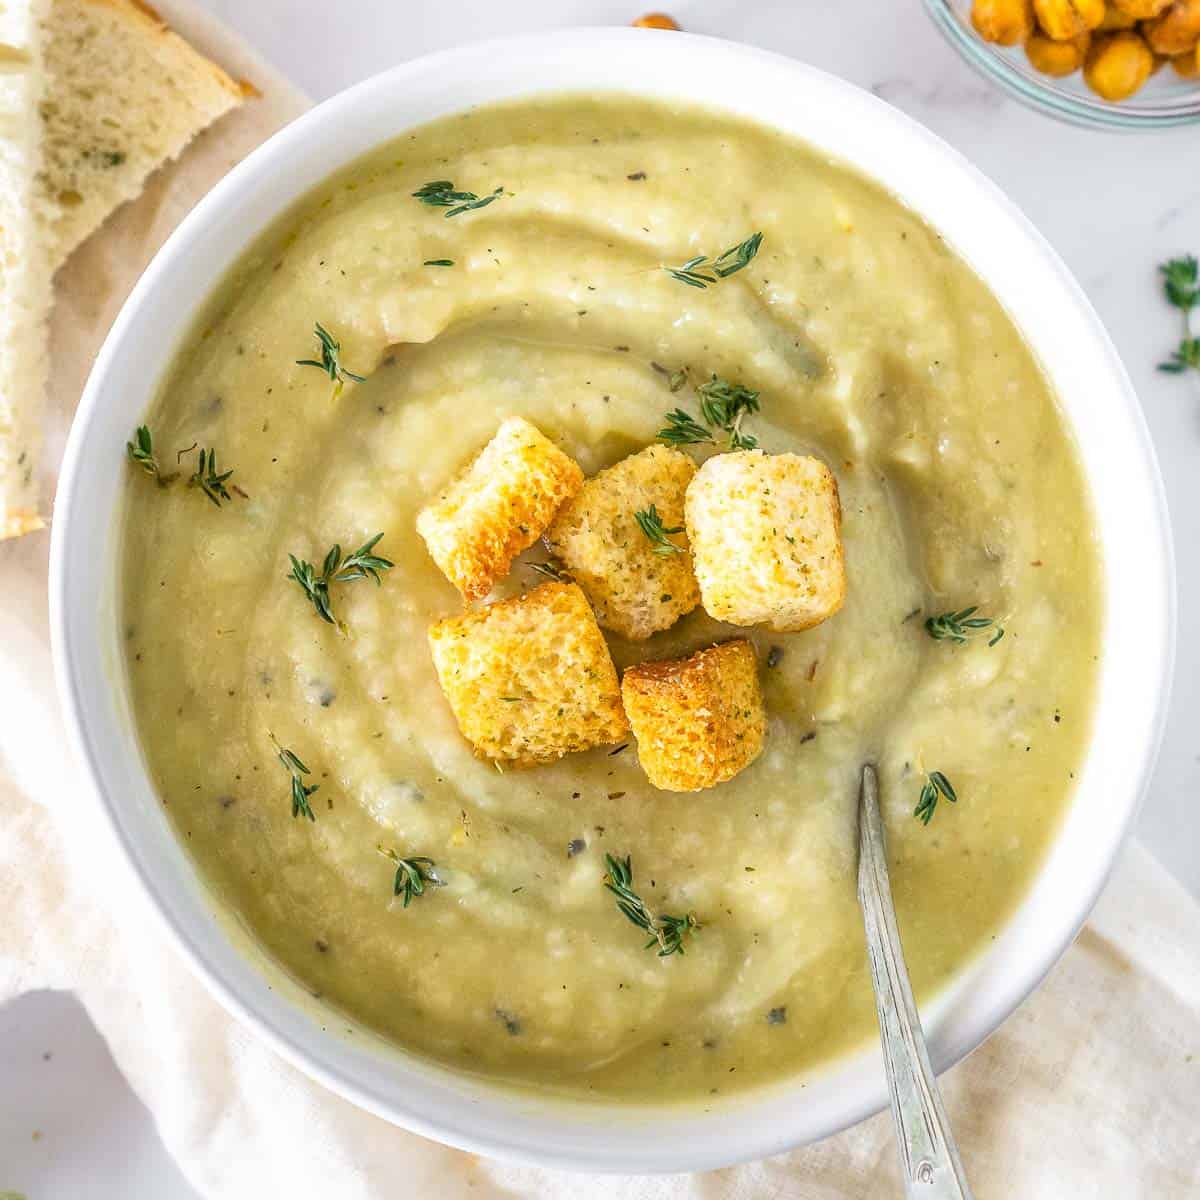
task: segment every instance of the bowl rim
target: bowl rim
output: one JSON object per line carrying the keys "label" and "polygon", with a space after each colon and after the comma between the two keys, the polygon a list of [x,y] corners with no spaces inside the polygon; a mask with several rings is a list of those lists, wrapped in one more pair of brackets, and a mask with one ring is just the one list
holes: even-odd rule
{"label": "bowl rim", "polygon": [[[1109,764],[1118,796],[1072,836],[1088,848],[1083,878],[1045,883],[1063,860],[1066,822],[1028,894],[983,957],[924,1009],[935,1069],[944,1070],[985,1039],[1034,989],[1074,938],[1113,868],[1147,785],[1165,723],[1175,636],[1174,560],[1164,491],[1138,398],[1099,319],[1064,264],[1014,204],[964,157],[907,116],[856,86],[776,53],[696,35],[604,27],[522,35],[460,46],[399,65],[326,100],[269,139],[229,173],[181,222],[138,281],[96,359],[68,438],[51,533],[50,612],[56,677],[70,739],[105,822],[168,937],[196,975],[223,1006],[285,1059],[331,1090],[393,1123],[456,1147],[511,1161],[573,1170],[661,1172],[700,1170],[775,1154],[835,1132],[883,1108],[887,1095],[877,1046],[838,1064],[823,1078],[746,1094],[713,1109],[632,1109],[612,1105],[580,1111],[558,1099],[521,1095],[456,1077],[404,1055],[385,1056],[377,1046],[321,1035],[292,999],[274,991],[243,950],[233,947],[209,906],[182,844],[151,851],[153,821],[164,822],[136,752],[121,751],[122,723],[104,631],[113,623],[98,600],[111,547],[120,486],[90,466],[95,441],[120,454],[134,418],[117,433],[115,409],[143,412],[161,372],[144,385],[123,362],[122,350],[132,340],[153,359],[169,364],[200,303],[266,224],[327,175],[387,139],[369,134],[390,112],[395,137],[438,114],[461,110],[457,81],[471,77],[479,103],[588,89],[678,101],[744,115],[822,147],[839,131],[836,156],[911,203],[889,179],[901,150],[943,176],[937,185],[975,200],[993,223],[970,252],[946,236],[995,294],[1000,293],[977,261],[1007,242],[1061,306],[1066,340],[1092,353],[1080,366],[1114,425],[1101,450],[1126,454],[1131,511],[1120,527],[1140,534],[1128,553],[1142,574],[1146,603],[1137,656],[1118,645],[1123,669],[1135,676],[1125,754]],[[249,225],[230,234],[229,214],[249,211]],[[1076,788],[1103,794],[1089,771]],[[174,335],[164,347],[153,340],[157,324]],[[1020,938],[1039,939],[1032,964]],[[943,231],[928,209],[912,205],[924,221]],[[1037,341],[1010,307],[1009,314],[1033,345]],[[705,76],[705,99],[687,80]],[[645,1112],[657,1113],[652,1136],[645,1131]],[[1087,766],[1102,747],[1094,730]],[[224,239],[237,245],[208,259]],[[1046,370],[1061,391],[1066,376]],[[1097,480],[1080,447],[1089,483]],[[1046,926],[1045,906],[1058,916]]]}

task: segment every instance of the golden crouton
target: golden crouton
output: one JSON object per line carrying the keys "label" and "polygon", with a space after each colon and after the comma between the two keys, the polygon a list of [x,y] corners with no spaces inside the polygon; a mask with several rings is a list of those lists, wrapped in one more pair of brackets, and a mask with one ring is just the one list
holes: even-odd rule
{"label": "golden crouton", "polygon": [[[589,596],[601,625],[634,640],[668,628],[700,602],[683,528],[685,491],[697,469],[686,453],[655,444],[587,480],[577,495],[562,506],[546,534],[546,543]],[[636,516],[643,513],[642,521],[658,518],[657,541],[650,537],[657,530],[652,520],[647,531]]]}
{"label": "golden crouton", "polygon": [[419,512],[416,526],[435,562],[468,601],[483,599],[497,581],[506,575],[513,559],[542,535],[561,503],[576,493],[584,480],[579,466],[533,426],[521,418],[508,418],[474,460],[434,501]]}
{"label": "golden crouton", "polygon": [[684,659],[647,663],[627,668],[622,679],[622,697],[629,722],[637,740],[640,763],[654,787],[672,791],[696,791],[730,779],[755,760],[763,746],[766,722],[753,648],[747,640],[738,639],[700,651]]}
{"label": "golden crouton", "polygon": [[829,469],[817,459],[788,453],[771,455],[755,450],[716,455],[703,465],[688,488],[685,508],[687,529],[704,607],[713,618],[739,625],[764,624],[775,632],[798,631],[814,626],[836,613],[845,599],[846,581],[840,532],[841,512],[836,481]]}
{"label": "golden crouton", "polygon": [[573,583],[547,582],[527,593],[436,624],[428,633],[439,682],[464,736],[480,756],[525,765],[554,761],[566,754],[617,741],[627,729],[615,667],[583,590]]}

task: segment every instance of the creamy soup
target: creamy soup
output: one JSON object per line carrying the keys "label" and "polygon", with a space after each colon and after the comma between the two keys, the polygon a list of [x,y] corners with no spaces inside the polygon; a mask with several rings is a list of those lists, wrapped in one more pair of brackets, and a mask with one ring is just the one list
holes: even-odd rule
{"label": "creamy soup", "polygon": [[[989,290],[926,224],[874,183],[790,138],[725,115],[628,99],[566,96],[478,109],[417,129],[328,181],[245,255],[178,356],[147,418],[161,468],[182,474],[165,488],[130,466],[123,552],[129,673],[144,752],[166,809],[220,900],[307,989],[412,1051],[501,1079],[578,1095],[689,1101],[808,1071],[876,1034],[855,891],[857,782],[862,762],[878,762],[899,922],[918,997],[928,997],[986,945],[1024,894],[1061,822],[1088,739],[1100,635],[1100,559],[1085,482],[1068,429],[1035,359]],[[655,791],[631,741],[534,769],[498,771],[465,744],[436,682],[425,631],[463,606],[415,533],[415,514],[513,413],[529,419],[592,473],[653,442],[669,409],[697,410],[694,384],[716,374],[759,391],[761,410],[744,424],[765,450],[818,454],[840,483],[849,592],[842,612],[804,634],[752,631],[770,724],[762,757],[731,782],[694,795]],[[335,542],[348,552],[382,531],[376,551],[396,563],[382,578],[333,585],[343,630],[324,622],[289,573],[289,553],[317,565]],[[603,888],[605,853],[631,857],[636,886],[656,911],[696,915],[684,955],[657,956]],[[688,652],[736,632],[697,612],[643,644],[609,638],[617,666]],[[663,270],[739,244],[757,231],[762,245],[745,268],[700,289]],[[432,859],[442,883],[402,904],[382,850]],[[928,633],[926,619],[974,605],[994,623],[963,644]],[[200,447],[214,449],[230,497],[218,506],[188,482]],[[492,202],[452,213],[412,195],[440,180]],[[292,782],[275,743],[307,766],[313,821],[293,812]],[[316,321],[339,342],[344,388],[301,359],[320,359]],[[934,772],[952,783],[926,825],[913,811]],[[498,594],[535,586],[526,554]]]}

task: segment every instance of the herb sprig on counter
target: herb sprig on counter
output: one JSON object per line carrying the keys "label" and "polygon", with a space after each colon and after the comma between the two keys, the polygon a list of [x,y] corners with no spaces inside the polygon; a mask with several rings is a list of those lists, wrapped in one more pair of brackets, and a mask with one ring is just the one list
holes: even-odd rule
{"label": "herb sprig on counter", "polygon": [[760,410],[759,392],[713,374],[708,381],[696,387],[703,424],[680,407],[666,414],[666,424],[657,435],[658,440],[670,445],[716,444],[718,432],[727,435],[730,450],[751,450],[758,446],[755,436],[742,432],[742,423],[745,417]]}
{"label": "herb sprig on counter", "polygon": [[918,804],[914,809],[913,815],[925,825],[929,824],[936,810],[940,796],[952,803],[957,803],[957,796],[953,787],[945,775],[939,771],[926,772],[925,782],[920,793]]}
{"label": "herb sprig on counter", "polygon": [[993,647],[1005,636],[1005,628],[992,618],[977,616],[978,606],[970,606],[961,610],[948,612],[926,619],[925,628],[930,637],[936,640],[946,640],[959,644],[965,644],[973,638],[985,635],[985,631],[993,630],[986,645]]}
{"label": "herb sprig on counter", "polygon": [[693,914],[689,913],[684,916],[655,915],[633,889],[633,873],[630,855],[621,860],[610,854],[605,854],[606,872],[603,886],[616,896],[618,908],[630,922],[652,935],[645,945],[645,950],[658,945],[658,957],[685,953],[684,940],[692,931],[699,930],[700,926]]}
{"label": "herb sprig on counter", "polygon": [[314,326],[314,332],[320,347],[321,359],[296,360],[296,365],[305,365],[317,368],[325,373],[334,384],[333,398],[337,399],[342,392],[346,379],[362,383],[366,377],[354,373],[342,366],[340,357],[341,349],[340,341],[317,321]]}
{"label": "herb sprig on counter", "polygon": [[306,786],[303,779],[311,774],[309,769],[294,752],[282,746],[272,733],[271,740],[276,747],[278,760],[288,771],[291,777],[291,817],[303,816],[315,822],[315,816],[308,798],[318,790],[320,785],[316,784]]}
{"label": "herb sprig on counter", "polygon": [[1158,364],[1158,369],[1166,373],[1179,374],[1189,369],[1200,370],[1200,336],[1190,336],[1190,315],[1193,309],[1200,307],[1200,265],[1195,257],[1191,255],[1167,261],[1160,265],[1159,270],[1163,276],[1164,290],[1168,302],[1182,313],[1183,336],[1169,359]]}
{"label": "herb sprig on counter", "polygon": [[144,472],[153,478],[161,486],[165,487],[177,477],[176,473],[164,475],[154,453],[152,436],[148,426],[142,425],[135,430],[134,439],[127,443],[127,453],[130,460]]}
{"label": "herb sprig on counter", "polygon": [[381,582],[380,575],[395,566],[392,561],[373,553],[374,548],[384,535],[381,531],[351,554],[343,558],[341,544],[334,544],[325,557],[319,574],[312,563],[289,554],[292,570],[287,577],[299,585],[321,619],[336,626],[340,624],[333,614],[330,597],[330,585],[370,577],[378,586]]}
{"label": "herb sprig on counter", "polygon": [[757,254],[763,239],[762,232],[756,232],[742,242],[730,247],[714,259],[704,255],[696,256],[678,267],[663,267],[669,276],[692,287],[703,289],[745,268]]}
{"label": "herb sprig on counter", "polygon": [[434,861],[428,857],[420,856],[409,858],[402,858],[393,850],[378,846],[378,851],[392,862],[396,868],[393,884],[393,896],[402,897],[402,907],[407,908],[413,899],[424,894],[427,885],[438,887],[445,887],[445,881],[437,874]]}
{"label": "herb sprig on counter", "polygon": [[668,536],[684,532],[684,526],[666,528],[653,502],[647,510],[637,510],[633,515],[639,527],[652,546],[652,553],[663,556],[684,553],[683,547],[671,542]]}
{"label": "herb sprig on counter", "polygon": [[483,208],[492,203],[505,193],[503,186],[497,187],[490,193],[482,197],[472,192],[456,190],[452,180],[435,180],[427,183],[411,195],[428,206],[448,208],[445,218],[451,218],[466,212]]}

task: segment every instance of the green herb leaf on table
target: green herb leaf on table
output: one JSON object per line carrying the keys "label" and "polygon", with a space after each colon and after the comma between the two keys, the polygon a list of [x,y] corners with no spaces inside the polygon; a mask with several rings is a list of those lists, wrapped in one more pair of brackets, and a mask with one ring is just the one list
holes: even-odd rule
{"label": "green herb leaf on table", "polygon": [[970,606],[961,610],[948,612],[926,619],[925,628],[930,637],[936,640],[947,640],[959,644],[965,644],[974,637],[984,636],[984,631],[992,630],[987,644],[991,648],[1005,636],[1005,628],[992,618],[974,615],[978,612],[978,606]]}
{"label": "green herb leaf on table", "polygon": [[742,242],[730,247],[714,259],[702,255],[694,257],[678,267],[663,267],[669,276],[692,287],[703,289],[745,268],[757,254],[763,239],[762,232],[756,232]]}
{"label": "green herb leaf on table", "polygon": [[407,908],[413,899],[424,894],[426,886],[443,887],[446,883],[436,872],[436,865],[432,859],[422,856],[402,858],[393,850],[378,846],[378,851],[392,862],[396,868],[393,884],[393,896],[402,897],[402,907]]}
{"label": "green herb leaf on table", "polygon": [[224,501],[228,501],[232,498],[224,483],[233,475],[233,469],[218,473],[215,448],[199,448],[197,468],[189,478],[188,487],[199,487],[203,493],[219,509]]}
{"label": "green herb leaf on table", "polygon": [[633,888],[633,873],[630,855],[622,859],[605,854],[606,872],[603,886],[616,896],[618,908],[631,923],[652,935],[645,945],[645,950],[657,946],[659,957],[685,953],[684,940],[692,932],[700,929],[699,923],[691,913],[681,917],[653,914]]}
{"label": "green herb leaf on table", "polygon": [[490,193],[482,197],[472,192],[456,190],[452,181],[446,180],[430,181],[411,194],[423,203],[435,207],[444,207],[449,210],[443,216],[450,218],[466,212],[483,208],[505,194],[503,186],[497,187]]}
{"label": "green herb leaf on table", "polygon": [[1182,317],[1183,333],[1178,347],[1172,351],[1170,358],[1158,364],[1158,369],[1165,373],[1180,374],[1190,369],[1200,370],[1200,336],[1191,336],[1189,317],[1192,310],[1200,307],[1200,264],[1195,257],[1189,255],[1160,264],[1159,270],[1163,277],[1165,295],[1171,305],[1180,310]]}
{"label": "green herb leaf on table", "polygon": [[392,561],[373,553],[374,548],[384,535],[381,531],[344,559],[340,544],[334,544],[325,557],[319,574],[312,563],[289,554],[292,570],[287,577],[299,585],[321,619],[336,626],[340,624],[333,614],[330,599],[330,584],[343,583],[370,577],[378,586],[381,582],[380,575],[395,566]]}
{"label": "green herb leaf on table", "polygon": [[316,784],[306,786],[302,780],[311,773],[309,769],[294,752],[283,747],[271,733],[271,741],[276,747],[278,760],[288,771],[291,777],[291,814],[294,820],[297,816],[305,816],[311,821],[315,821],[315,816],[308,798],[318,790],[320,785]]}
{"label": "green herb leaf on table", "polygon": [[362,383],[366,377],[354,373],[342,366],[340,358],[341,344],[330,332],[317,322],[313,328],[320,347],[321,359],[296,360],[296,365],[307,365],[323,371],[334,382],[333,399],[339,398],[347,379]]}
{"label": "green herb leaf on table", "polygon": [[1181,341],[1177,349],[1172,352],[1170,359],[1158,364],[1158,369],[1163,372],[1173,374],[1179,374],[1188,369],[1200,370],[1200,337],[1185,337]]}
{"label": "green herb leaf on table", "polygon": [[669,536],[684,532],[683,526],[666,528],[655,506],[651,504],[648,510],[635,510],[634,517],[642,532],[652,545],[652,553],[659,555],[670,555],[684,553],[683,548],[669,540]]}
{"label": "green herb leaf on table", "polygon": [[945,775],[940,770],[926,773],[925,780],[913,815],[925,825],[929,824],[937,808],[940,796],[952,803],[957,803],[957,796],[953,787]]}

